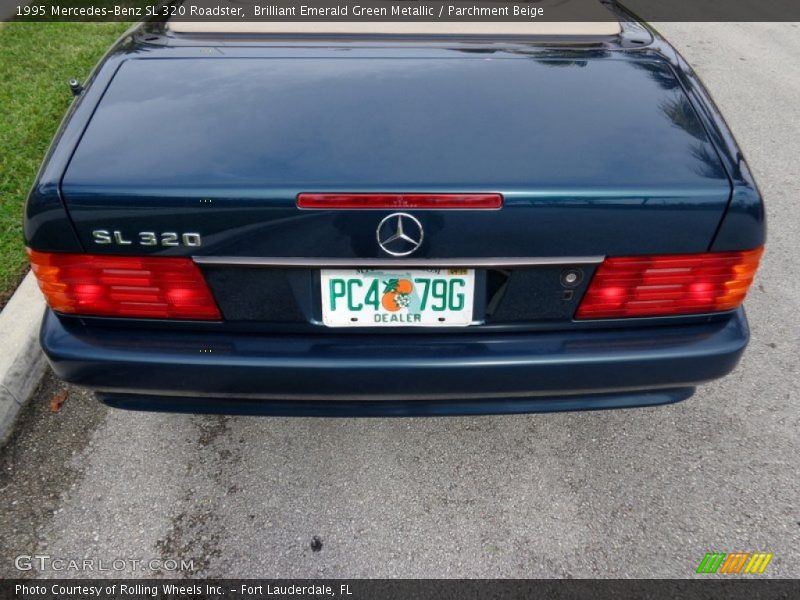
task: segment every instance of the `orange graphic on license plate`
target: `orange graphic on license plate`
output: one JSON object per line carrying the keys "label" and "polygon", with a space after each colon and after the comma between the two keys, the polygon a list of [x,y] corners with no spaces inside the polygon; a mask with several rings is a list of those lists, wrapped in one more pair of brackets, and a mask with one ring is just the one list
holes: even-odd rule
{"label": "orange graphic on license plate", "polygon": [[382,307],[391,312],[395,312],[409,305],[410,301],[410,295],[413,291],[414,287],[412,282],[407,279],[391,279],[386,282],[384,291],[381,302]]}

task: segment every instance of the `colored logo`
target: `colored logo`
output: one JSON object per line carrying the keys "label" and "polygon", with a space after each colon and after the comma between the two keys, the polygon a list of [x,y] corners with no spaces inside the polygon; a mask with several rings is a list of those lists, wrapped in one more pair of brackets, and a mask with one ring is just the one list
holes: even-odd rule
{"label": "colored logo", "polygon": [[381,304],[386,311],[394,312],[398,311],[402,308],[407,307],[410,303],[410,296],[414,289],[413,284],[409,279],[390,279],[385,284]]}
{"label": "colored logo", "polygon": [[702,574],[760,574],[764,572],[767,566],[773,557],[773,553],[707,553],[697,568],[695,573]]}
{"label": "colored logo", "polygon": [[376,234],[378,243],[385,252],[393,256],[405,256],[411,254],[421,246],[424,235],[421,223],[412,215],[405,213],[394,213],[382,219],[377,228]]}

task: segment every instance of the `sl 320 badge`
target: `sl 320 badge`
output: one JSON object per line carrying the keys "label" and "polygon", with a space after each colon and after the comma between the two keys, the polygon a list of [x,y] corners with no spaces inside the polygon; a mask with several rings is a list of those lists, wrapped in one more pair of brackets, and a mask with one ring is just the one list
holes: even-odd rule
{"label": "sl 320 badge", "polygon": [[165,232],[143,231],[132,235],[128,235],[118,230],[109,230],[100,229],[91,231],[94,243],[101,245],[113,245],[126,246],[133,245],[153,247],[157,246],[166,247],[176,247],[180,246],[191,247],[198,247],[202,245],[201,234],[192,232],[185,233],[173,232]]}

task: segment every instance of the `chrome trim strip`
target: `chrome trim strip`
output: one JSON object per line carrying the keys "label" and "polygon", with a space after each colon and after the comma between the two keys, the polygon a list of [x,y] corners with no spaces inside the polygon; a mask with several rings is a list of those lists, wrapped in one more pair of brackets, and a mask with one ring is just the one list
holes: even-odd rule
{"label": "chrome trim strip", "polygon": [[311,258],[291,257],[281,258],[206,256],[193,256],[193,261],[198,264],[207,265],[246,266],[272,268],[355,268],[378,267],[421,268],[437,268],[472,267],[479,268],[595,264],[600,264],[605,256],[561,257],[537,257],[467,258],[414,259],[348,258]]}
{"label": "chrome trim strip", "polygon": [[93,391],[115,395],[150,397],[155,396],[186,398],[191,397],[217,399],[263,400],[312,401],[361,401],[372,401],[376,402],[405,400],[416,401],[478,400],[482,399],[491,400],[522,398],[537,398],[568,399],[573,396],[635,393],[686,388],[698,385],[698,383],[688,383],[664,384],[659,386],[644,388],[635,386],[588,389],[581,388],[566,390],[542,390],[489,393],[398,394],[290,394],[215,392],[203,392],[179,390],[148,390],[141,392],[132,392],[128,390],[112,387],[91,387]]}

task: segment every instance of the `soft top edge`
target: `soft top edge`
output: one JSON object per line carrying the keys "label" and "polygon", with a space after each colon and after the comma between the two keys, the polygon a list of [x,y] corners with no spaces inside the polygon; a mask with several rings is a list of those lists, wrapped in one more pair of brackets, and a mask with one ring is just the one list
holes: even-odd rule
{"label": "soft top edge", "polygon": [[572,36],[584,38],[605,38],[621,34],[620,22],[612,21],[582,22],[552,22],[542,21],[520,22],[325,22],[219,22],[171,21],[167,25],[170,31],[180,34],[209,34],[292,35],[406,35],[411,37],[420,35],[503,36],[524,36],[539,37]]}

